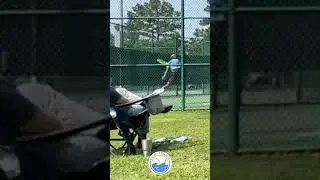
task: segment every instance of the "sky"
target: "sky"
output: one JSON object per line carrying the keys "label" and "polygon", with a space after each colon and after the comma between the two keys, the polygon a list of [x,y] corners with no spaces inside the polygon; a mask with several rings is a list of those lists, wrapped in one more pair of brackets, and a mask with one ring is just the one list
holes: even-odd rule
{"label": "sky", "polygon": [[[209,17],[209,13],[205,12],[204,9],[207,5],[207,0],[184,0],[185,10],[185,17]],[[120,18],[121,16],[120,11],[121,9],[120,4],[121,0],[110,0],[110,22],[120,24],[120,20],[118,19],[111,19],[114,18]],[[193,33],[199,26],[200,19],[186,19],[185,22],[185,37],[188,38],[193,37]],[[149,1],[150,0],[123,0],[123,11],[124,17],[127,17],[127,12],[133,9],[131,8],[137,4],[137,3],[142,4]],[[165,0],[172,4],[176,11],[181,11],[181,0]],[[119,38],[117,35],[118,34],[113,27],[111,23],[110,30],[115,36],[116,45]],[[126,21],[125,19],[124,22]]]}

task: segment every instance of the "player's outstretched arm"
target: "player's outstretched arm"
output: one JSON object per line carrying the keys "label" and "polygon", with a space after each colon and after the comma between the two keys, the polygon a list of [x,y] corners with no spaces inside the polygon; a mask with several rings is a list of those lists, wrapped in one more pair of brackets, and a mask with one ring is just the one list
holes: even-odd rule
{"label": "player's outstretched arm", "polygon": [[162,75],[162,80],[164,80],[167,76],[169,70],[169,66],[167,66],[163,76]]}

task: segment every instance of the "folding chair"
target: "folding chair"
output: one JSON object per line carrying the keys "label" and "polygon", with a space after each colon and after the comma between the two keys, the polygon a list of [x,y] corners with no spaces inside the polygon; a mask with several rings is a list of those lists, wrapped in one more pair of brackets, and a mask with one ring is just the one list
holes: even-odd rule
{"label": "folding chair", "polygon": [[[114,118],[110,126],[110,130],[118,130],[120,137],[114,138],[110,138],[110,146],[116,151],[122,150],[124,148],[123,155],[130,154],[136,154],[136,149],[133,143],[138,136],[138,143],[147,138],[147,132],[143,132],[143,127],[147,126],[148,124],[150,114],[155,115],[161,113],[165,113],[171,111],[172,105],[161,108],[163,105],[161,99],[159,95],[163,90],[160,89],[155,91],[151,94],[142,98],[137,96],[130,92],[120,88],[116,90],[125,97],[130,93],[132,98],[130,103],[118,105],[115,107],[118,108],[128,107],[137,103],[145,108],[138,113],[130,117],[126,124],[129,128],[130,132],[128,137],[124,137],[120,127],[118,117]],[[116,148],[111,142],[113,141],[123,141],[122,147],[121,145],[120,148]]]}
{"label": "folding chair", "polygon": [[[129,137],[124,137],[120,127],[119,120],[117,119],[118,117],[113,118],[113,120],[110,124],[109,129],[110,127],[110,131],[114,130],[118,130],[118,137],[110,138],[110,144],[111,148],[116,152],[123,151],[119,154],[127,155],[125,154],[136,154],[136,148],[133,144],[137,137],[138,137],[138,141],[142,141],[142,140],[147,138],[147,134],[143,134],[140,130],[139,128],[144,127],[148,122],[150,114],[149,113],[147,108],[146,108],[134,116],[129,117],[128,121],[124,122],[129,128]],[[115,142],[122,142],[120,146],[117,147],[111,143],[112,141]],[[111,109],[111,112],[115,113],[115,111]],[[141,105],[143,106],[143,102]]]}

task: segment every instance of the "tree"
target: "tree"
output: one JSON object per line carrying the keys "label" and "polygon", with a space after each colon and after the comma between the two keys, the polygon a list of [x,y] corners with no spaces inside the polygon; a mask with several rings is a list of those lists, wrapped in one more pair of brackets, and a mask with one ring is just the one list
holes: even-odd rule
{"label": "tree", "polygon": [[[178,19],[160,19],[166,17],[180,17],[180,12],[174,10],[173,6],[169,2],[161,0],[151,0],[143,4],[138,4],[132,8],[132,10],[127,13],[129,20],[125,23],[124,28],[124,47],[129,48],[135,48],[139,49],[147,47],[155,47],[152,49],[156,49],[158,47],[175,47],[176,43],[176,38],[180,37],[178,31],[181,27],[180,20]],[[133,19],[136,17],[159,17],[159,19]]]}
{"label": "tree", "polygon": [[209,52],[209,50],[203,50],[206,49],[204,48],[209,49],[210,45],[210,28],[208,27],[203,28],[197,28],[193,34],[195,36],[189,39],[187,46],[187,50],[189,55],[204,55],[204,51]]}
{"label": "tree", "polygon": [[[201,20],[200,23],[199,23],[201,27],[200,28],[196,28],[194,34],[193,32],[194,37],[190,38],[187,45],[187,50],[189,55],[203,55],[204,53],[204,48],[205,48],[209,49],[210,45],[210,34],[209,19],[208,18]],[[209,13],[210,13],[210,0],[206,0],[208,4],[204,10]],[[206,51],[209,52],[209,50]]]}

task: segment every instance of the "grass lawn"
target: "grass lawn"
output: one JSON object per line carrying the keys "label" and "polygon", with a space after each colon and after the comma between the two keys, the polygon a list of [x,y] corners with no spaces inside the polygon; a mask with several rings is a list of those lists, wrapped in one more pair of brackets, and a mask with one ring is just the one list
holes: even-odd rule
{"label": "grass lawn", "polygon": [[215,156],[211,159],[212,163],[211,165],[213,168],[212,179],[223,180],[289,180],[320,180],[320,154],[314,154],[306,153],[304,154],[297,154],[275,155],[250,155],[252,156],[246,155],[238,157]]}
{"label": "grass lawn", "polygon": [[133,156],[125,156],[125,157],[114,155],[111,158],[111,179],[116,180],[123,180],[127,179],[132,180],[155,179],[159,179],[206,180],[210,179],[210,153],[209,149],[210,137],[210,113],[207,111],[189,111],[185,112],[171,112],[167,114],[159,115],[150,117],[150,132],[149,137],[151,138],[177,136],[180,135],[191,136],[193,139],[189,142],[181,145],[175,146],[169,151],[167,147],[165,150],[171,157],[172,161],[172,167],[170,172],[162,176],[156,176],[149,170],[147,158],[144,158],[142,154],[140,154]]}

